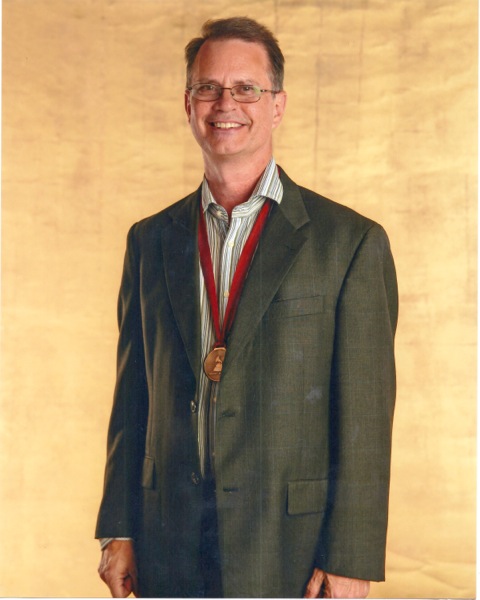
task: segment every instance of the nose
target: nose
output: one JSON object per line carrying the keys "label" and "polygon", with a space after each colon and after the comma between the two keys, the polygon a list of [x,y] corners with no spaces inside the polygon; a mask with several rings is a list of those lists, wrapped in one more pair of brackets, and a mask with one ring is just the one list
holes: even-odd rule
{"label": "nose", "polygon": [[233,98],[230,88],[222,88],[220,96],[214,103],[222,110],[226,110],[227,108],[231,109],[232,106],[236,106],[237,102]]}

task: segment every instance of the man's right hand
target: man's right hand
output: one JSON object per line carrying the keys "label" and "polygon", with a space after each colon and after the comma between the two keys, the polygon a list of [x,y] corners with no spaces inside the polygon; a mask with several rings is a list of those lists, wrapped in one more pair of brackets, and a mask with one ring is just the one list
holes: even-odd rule
{"label": "man's right hand", "polygon": [[103,550],[98,572],[102,580],[106,583],[110,590],[112,597],[119,598],[127,597],[132,591],[136,597],[138,595],[136,562],[134,552],[132,540],[112,540]]}

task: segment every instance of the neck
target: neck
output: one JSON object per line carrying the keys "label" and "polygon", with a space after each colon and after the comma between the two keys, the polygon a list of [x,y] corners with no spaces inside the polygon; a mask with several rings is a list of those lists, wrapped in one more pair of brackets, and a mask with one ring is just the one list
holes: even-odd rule
{"label": "neck", "polygon": [[247,201],[250,197],[265,169],[270,159],[270,156],[265,162],[254,164],[233,164],[230,162],[223,164],[208,164],[205,161],[205,175],[212,193],[215,199],[227,212],[230,218],[233,209],[238,205]]}

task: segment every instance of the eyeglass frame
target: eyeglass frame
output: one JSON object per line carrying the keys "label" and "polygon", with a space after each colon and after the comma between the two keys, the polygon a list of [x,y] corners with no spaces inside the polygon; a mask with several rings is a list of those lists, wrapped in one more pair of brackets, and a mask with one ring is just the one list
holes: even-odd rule
{"label": "eyeglass frame", "polygon": [[[251,84],[238,84],[234,86],[230,87],[223,87],[213,83],[204,83],[200,82],[187,87],[186,90],[191,92],[195,86],[204,85],[210,85],[218,90],[218,94],[217,98],[213,99],[203,99],[193,96],[197,100],[203,102],[215,102],[221,98],[224,90],[229,90],[233,99],[239,103],[255,103],[259,101],[262,97],[261,93],[268,93],[277,94],[283,90],[272,90],[259,88],[258,86]],[[253,88],[259,92],[260,94],[256,99],[252,101],[246,100],[240,100],[236,98],[233,91],[234,89],[243,86],[248,86]]]}

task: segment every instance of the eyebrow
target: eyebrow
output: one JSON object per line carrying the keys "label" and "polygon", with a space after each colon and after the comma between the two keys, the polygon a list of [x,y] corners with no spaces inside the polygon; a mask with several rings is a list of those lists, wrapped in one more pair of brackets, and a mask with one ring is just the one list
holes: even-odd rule
{"label": "eyebrow", "polygon": [[[260,86],[260,84],[254,80],[249,78],[245,78],[247,79],[240,79],[234,80],[233,84],[234,86],[239,85],[245,84],[246,85],[253,85]],[[198,81],[195,83],[212,84],[217,85],[221,87],[222,87],[219,81],[214,79],[202,79]]]}

